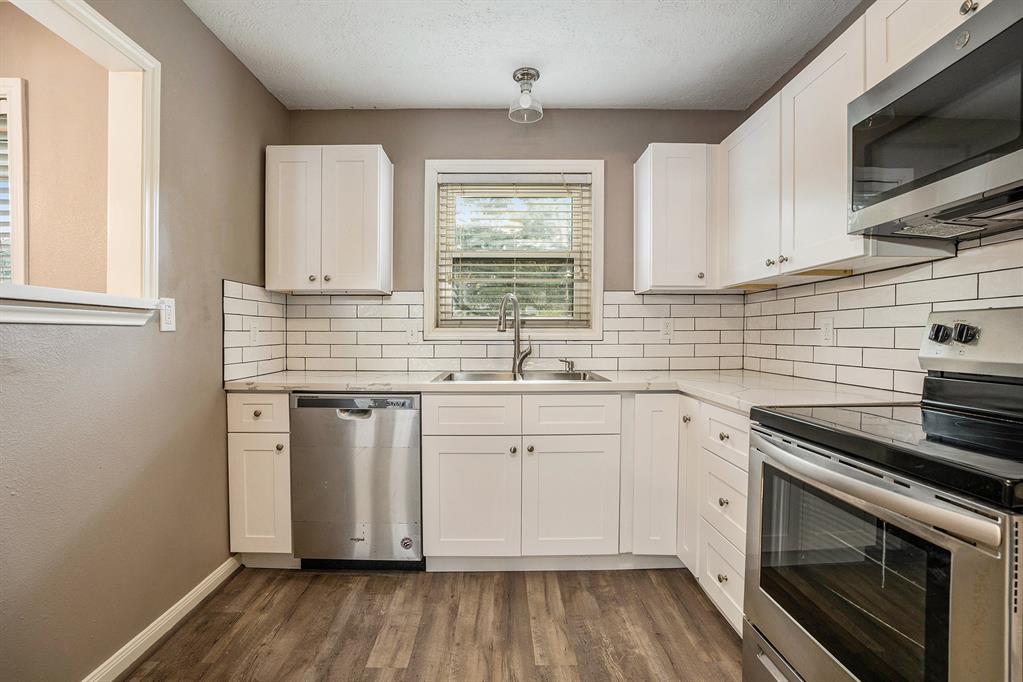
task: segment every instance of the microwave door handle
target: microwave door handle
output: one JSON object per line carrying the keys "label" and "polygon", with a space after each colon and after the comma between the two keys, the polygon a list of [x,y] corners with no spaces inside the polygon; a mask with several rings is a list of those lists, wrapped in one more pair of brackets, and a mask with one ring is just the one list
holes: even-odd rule
{"label": "microwave door handle", "polygon": [[768,451],[764,453],[808,481],[821,483],[838,491],[880,507],[888,509],[926,525],[938,527],[959,536],[995,549],[1001,546],[1002,530],[997,522],[925,502],[855,479],[808,461],[790,453],[765,439],[756,445]]}

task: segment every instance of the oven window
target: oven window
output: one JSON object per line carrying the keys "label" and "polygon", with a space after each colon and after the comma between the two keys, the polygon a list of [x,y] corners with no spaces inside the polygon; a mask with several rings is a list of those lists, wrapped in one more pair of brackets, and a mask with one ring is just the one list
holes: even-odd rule
{"label": "oven window", "polygon": [[948,623],[950,580],[950,553],[818,490],[766,464],[764,471],[761,550],[761,588],[842,664],[860,679],[907,680],[946,680],[948,669]]}
{"label": "oven window", "polygon": [[856,211],[984,163],[1023,148],[1023,21],[1018,23],[884,108],[852,127],[852,210]]}

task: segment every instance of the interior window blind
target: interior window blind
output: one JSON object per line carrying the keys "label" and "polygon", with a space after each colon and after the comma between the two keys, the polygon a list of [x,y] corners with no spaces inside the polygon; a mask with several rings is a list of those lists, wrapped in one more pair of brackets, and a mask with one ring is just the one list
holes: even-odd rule
{"label": "interior window blind", "polygon": [[487,327],[496,323],[499,302],[505,293],[514,292],[518,297],[524,327],[589,327],[592,315],[592,199],[590,174],[440,174],[438,188],[437,247],[437,327]]}
{"label": "interior window blind", "polygon": [[11,228],[11,188],[9,151],[7,102],[5,98],[0,98],[0,283],[7,283],[12,281],[12,251]]}

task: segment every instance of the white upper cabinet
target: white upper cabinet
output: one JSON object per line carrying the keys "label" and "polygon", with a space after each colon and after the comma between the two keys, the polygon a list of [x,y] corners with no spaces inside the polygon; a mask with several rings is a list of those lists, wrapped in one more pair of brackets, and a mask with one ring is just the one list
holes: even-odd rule
{"label": "white upper cabinet", "polygon": [[778,273],[777,258],[780,246],[781,150],[781,96],[779,92],[722,142],[719,149],[719,174],[718,226],[721,231],[721,250],[719,261],[724,270],[721,285],[727,286],[770,277]]}
{"label": "white upper cabinet", "polygon": [[911,60],[973,15],[991,0],[980,0],[964,6],[963,0],[877,0],[865,11],[866,49],[866,87],[870,88]]}
{"label": "white upper cabinet", "polygon": [[393,166],[380,145],[344,145],[340,146],[271,146],[267,148],[266,199],[266,288],[280,291],[328,291],[362,293],[392,293],[392,206]]}
{"label": "white upper cabinet", "polygon": [[317,146],[272,146],[267,148],[266,189],[266,273],[266,288],[281,291],[317,291],[321,289],[320,272],[321,248],[321,148]]}
{"label": "white upper cabinet", "polygon": [[864,21],[860,19],[855,22],[785,86],[781,93],[781,243],[777,259],[784,274],[864,255],[864,238],[847,234],[847,179],[848,175],[847,104],[864,92]]}
{"label": "white upper cabinet", "polygon": [[680,144],[657,143],[649,145],[634,166],[634,288],[637,293],[675,292],[712,287],[711,282],[715,279],[708,252],[709,146],[704,144]]}

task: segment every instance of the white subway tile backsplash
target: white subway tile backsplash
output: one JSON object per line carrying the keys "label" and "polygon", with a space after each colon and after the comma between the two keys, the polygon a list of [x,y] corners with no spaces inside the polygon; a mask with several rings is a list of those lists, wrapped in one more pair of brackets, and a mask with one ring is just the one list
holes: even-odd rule
{"label": "white subway tile backsplash", "polygon": [[836,366],[836,382],[844,383],[888,390],[892,390],[894,373],[890,370],[875,369],[858,367],[842,366]]}
{"label": "white subway tile backsplash", "polygon": [[286,297],[282,294],[267,291],[261,287],[223,279],[223,296],[222,319],[224,355],[223,374],[225,380],[241,379],[283,370],[285,366]]}
{"label": "white subway tile backsplash", "polygon": [[1023,268],[1010,269],[979,274],[979,298],[990,298],[1012,296],[1023,296]]}
{"label": "white subway tile backsplash", "polygon": [[978,287],[976,274],[908,283],[896,285],[897,291],[896,301],[900,304],[912,304],[916,303],[960,300],[977,298]]}
{"label": "white subway tile backsplash", "polygon": [[839,293],[839,308],[845,309],[856,308],[854,309],[895,305],[896,299],[896,287],[892,285],[846,291]]}
{"label": "white subway tile backsplash", "polygon": [[917,350],[908,349],[894,349],[864,348],[863,353],[863,366],[911,371],[922,371],[919,363]]}

